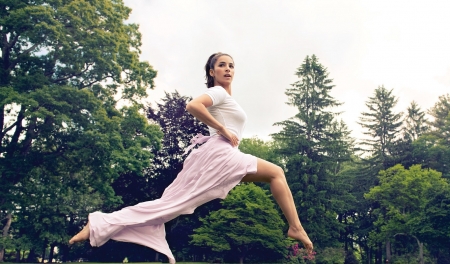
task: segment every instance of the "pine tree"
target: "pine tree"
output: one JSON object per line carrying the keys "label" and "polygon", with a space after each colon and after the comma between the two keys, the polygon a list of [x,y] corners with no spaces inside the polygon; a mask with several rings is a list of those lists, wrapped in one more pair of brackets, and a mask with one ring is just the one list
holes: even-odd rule
{"label": "pine tree", "polygon": [[365,159],[369,166],[375,170],[374,176],[382,169],[387,169],[396,163],[396,158],[391,155],[395,141],[397,140],[400,134],[402,123],[402,113],[394,113],[393,109],[396,105],[398,100],[392,93],[393,90],[387,90],[383,85],[374,90],[374,97],[370,97],[366,104],[369,110],[368,112],[363,112],[359,124],[367,130],[363,133],[370,137],[362,141],[362,145],[368,147],[362,150],[370,154],[368,159]]}
{"label": "pine tree", "polygon": [[446,94],[439,97],[439,101],[427,112],[434,118],[427,123],[430,125],[432,131],[436,131],[438,135],[440,131],[441,130],[443,129],[443,132],[448,133],[448,130],[445,128],[448,122],[450,111],[450,94]]}
{"label": "pine tree", "polygon": [[273,138],[279,143],[279,151],[283,158],[286,169],[286,177],[293,194],[299,215],[309,233],[312,240],[320,241],[320,245],[324,247],[336,245],[342,227],[336,219],[337,212],[342,210],[343,200],[347,199],[347,195],[336,175],[339,169],[340,164],[350,158],[350,149],[351,141],[348,135],[348,130],[344,123],[336,120],[339,113],[332,110],[342,104],[331,96],[330,92],[334,86],[325,67],[319,63],[316,55],[306,57],[303,63],[297,70],[296,74],[300,80],[292,84],[292,88],[287,89],[288,104],[297,108],[299,112],[290,119],[274,124],[283,127],[279,133],[273,134]]}
{"label": "pine tree", "polygon": [[[374,90],[374,94],[366,103],[368,111],[362,113],[359,124],[367,130],[363,133],[369,137],[362,141],[363,149],[366,152],[362,160],[364,168],[360,177],[364,178],[364,185],[360,186],[361,190],[365,193],[372,187],[378,185],[378,180],[377,175],[380,170],[384,170],[392,166],[401,161],[401,157],[398,153],[399,140],[401,140],[402,114],[393,112],[398,100],[392,93],[393,90],[387,90],[383,85]],[[364,208],[360,208],[359,216],[357,221],[369,221],[371,228],[377,216],[373,216],[373,210],[380,206],[375,202],[365,204],[369,207]],[[376,263],[381,263],[382,253],[382,246],[383,240],[376,240],[375,259]],[[367,233],[361,236],[367,236],[371,230],[367,229]],[[386,212],[380,211],[380,215]]]}
{"label": "pine tree", "polygon": [[417,140],[420,135],[427,131],[428,127],[426,123],[427,123],[427,119],[425,117],[425,113],[423,112],[415,101],[412,101],[410,105],[407,109],[407,114],[404,120],[405,125],[404,128],[405,138],[407,138],[413,141]]}
{"label": "pine tree", "polygon": [[420,137],[414,144],[415,158],[421,161],[424,167],[434,169],[443,173],[443,177],[450,177],[450,153],[450,95],[448,94],[439,97],[439,101],[428,111],[432,118],[428,122],[429,130]]}

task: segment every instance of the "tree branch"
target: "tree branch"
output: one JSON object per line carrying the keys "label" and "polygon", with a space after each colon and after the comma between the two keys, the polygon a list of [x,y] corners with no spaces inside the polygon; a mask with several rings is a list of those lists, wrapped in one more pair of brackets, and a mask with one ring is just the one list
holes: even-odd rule
{"label": "tree branch", "polygon": [[16,127],[17,127],[13,135],[10,144],[9,142],[9,147],[7,153],[8,156],[10,156],[14,155],[14,152],[21,134],[23,130],[23,127],[21,123],[22,121],[25,117],[24,112],[25,114],[25,109],[22,105],[21,109],[18,114],[17,119],[17,123]]}
{"label": "tree branch", "polygon": [[[20,35],[18,34],[16,35],[15,35],[13,39],[8,43],[6,39],[5,37],[6,44],[6,47],[9,49],[13,47],[17,42]],[[6,35],[5,36],[6,38]]]}
{"label": "tree branch", "polygon": [[[17,125],[18,121],[15,122],[10,126],[0,133],[0,139],[3,139],[4,135],[15,126]],[[2,128],[3,126],[3,121],[2,123]],[[3,119],[3,114],[2,117],[1,119]],[[2,108],[3,110],[3,105]]]}
{"label": "tree branch", "polygon": [[93,65],[93,63],[91,64],[87,64],[87,67],[85,69],[78,73],[68,76],[54,80],[53,83],[56,83],[67,80],[73,77],[77,77],[80,76],[89,70],[89,67]]}
{"label": "tree branch", "polygon": [[[18,55],[16,60],[13,61],[6,70],[7,70],[7,72],[11,71],[17,64],[24,55],[28,54],[32,51],[39,45],[43,42],[39,42],[41,43],[36,43],[32,46],[24,51]],[[45,39],[45,36],[44,37]]]}
{"label": "tree branch", "polygon": [[90,86],[94,84],[95,83],[102,81],[108,78],[112,78],[115,76],[111,75],[108,75],[103,78],[98,80],[96,80],[91,82],[85,85],[82,85],[81,88],[82,89]]}

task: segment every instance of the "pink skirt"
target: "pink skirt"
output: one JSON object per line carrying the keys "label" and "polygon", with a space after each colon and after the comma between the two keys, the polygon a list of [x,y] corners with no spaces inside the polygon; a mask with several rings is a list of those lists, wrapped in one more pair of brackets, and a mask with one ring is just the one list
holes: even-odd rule
{"label": "pink skirt", "polygon": [[232,188],[236,186],[245,175],[257,173],[257,157],[240,152],[238,148],[231,145],[228,140],[221,136],[204,137],[200,135],[193,139],[190,148],[197,143],[208,141],[198,148],[193,150],[185,160],[182,170],[177,177],[165,190],[161,198],[151,201],[143,202],[133,206],[126,207],[121,210],[111,213],[96,212],[89,214],[90,232],[90,245],[99,247],[110,239],[118,241],[130,242],[146,246],[166,255],[171,263],[175,263],[175,259],[166,241],[164,223],[182,214],[192,214],[197,207],[216,198],[224,199]]}

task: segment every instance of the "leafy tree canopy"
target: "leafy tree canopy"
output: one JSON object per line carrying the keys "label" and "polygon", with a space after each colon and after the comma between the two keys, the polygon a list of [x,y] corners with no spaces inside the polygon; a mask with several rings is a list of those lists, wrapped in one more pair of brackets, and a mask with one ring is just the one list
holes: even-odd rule
{"label": "leafy tree canopy", "polygon": [[230,192],[226,199],[222,201],[223,208],[217,211],[213,211],[206,217],[201,220],[204,225],[194,230],[192,237],[192,244],[211,248],[216,251],[228,252],[239,256],[242,264],[243,258],[253,254],[253,258],[258,255],[264,256],[266,261],[270,259],[274,260],[283,258],[287,253],[286,247],[288,243],[283,233],[284,223],[277,211],[273,202],[264,190],[252,183],[249,184],[242,184],[238,186]]}
{"label": "leafy tree canopy", "polygon": [[[77,223],[85,219],[84,194],[92,194],[92,207],[120,202],[110,185],[120,173],[132,172],[141,173],[142,169],[149,166],[153,148],[157,150],[162,134],[157,126],[148,124],[137,101],[146,95],[147,88],[153,88],[156,71],[146,62],[139,61],[141,38],[137,25],[124,23],[131,11],[120,0],[66,1],[5,1],[0,1],[0,27],[2,56],[0,62],[0,218],[14,213],[26,215],[33,210],[51,212],[52,217],[59,217],[73,223]],[[50,232],[59,239],[48,236],[48,240],[61,241],[67,238],[67,229]],[[121,98],[128,102],[128,106],[119,108],[116,101]],[[3,236],[8,235],[9,227],[6,223],[3,227]],[[37,234],[42,237],[44,225]],[[49,203],[50,199],[56,199],[53,206]]]}

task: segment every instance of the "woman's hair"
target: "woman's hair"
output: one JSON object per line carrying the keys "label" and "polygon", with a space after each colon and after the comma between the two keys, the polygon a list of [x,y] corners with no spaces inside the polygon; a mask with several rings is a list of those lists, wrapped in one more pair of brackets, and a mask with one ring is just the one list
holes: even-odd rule
{"label": "woman's hair", "polygon": [[209,57],[205,66],[205,70],[206,74],[205,78],[207,82],[205,83],[207,86],[207,88],[214,87],[214,79],[210,74],[210,69],[214,69],[214,66],[217,61],[219,57],[224,56],[224,55],[229,57],[232,59],[233,59],[230,55],[223,53],[219,52],[213,54]]}

